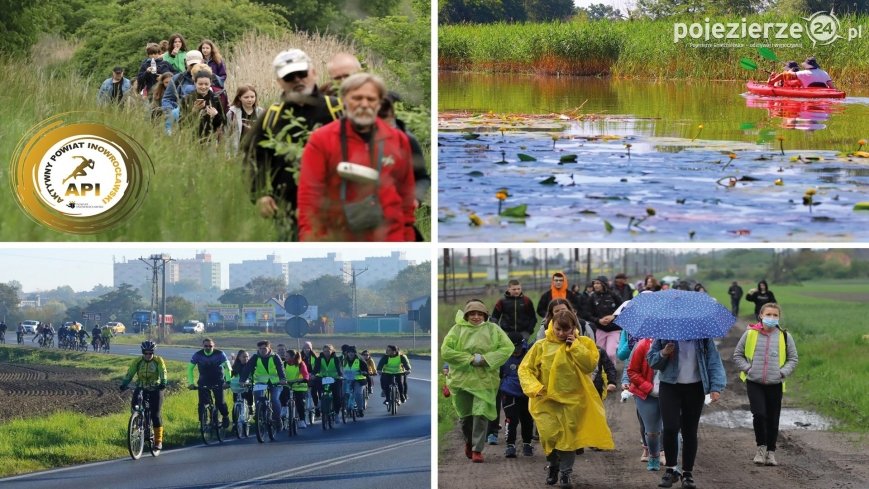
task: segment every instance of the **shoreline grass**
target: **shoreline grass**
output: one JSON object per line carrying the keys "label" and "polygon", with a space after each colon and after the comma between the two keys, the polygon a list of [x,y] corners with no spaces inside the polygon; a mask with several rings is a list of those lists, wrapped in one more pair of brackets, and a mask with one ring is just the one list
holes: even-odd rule
{"label": "shoreline grass", "polygon": [[[869,281],[850,280],[845,283],[837,281],[820,281],[799,285],[769,285],[783,309],[782,324],[795,338],[800,360],[793,379],[788,385],[788,396],[800,406],[816,411],[837,421],[834,431],[857,433],[864,437],[869,431],[869,396],[865,395],[859,382],[854,382],[854,378],[869,370],[869,340],[865,339],[865,300],[858,297],[842,297],[846,300],[834,300],[835,294],[847,292],[869,298]],[[438,303],[438,348],[452,325],[456,311],[464,301],[460,296],[455,304]],[[710,294],[729,309],[730,301],[727,291],[731,281],[711,281],[703,282]],[[753,318],[753,304],[743,300],[740,309],[740,317],[735,327],[742,328]],[[481,298],[490,309],[502,295],[502,291]],[[541,293],[527,290],[526,294],[536,305]],[[752,284],[750,280],[739,280],[744,284]],[[744,286],[745,292],[753,286]]]}
{"label": "shoreline grass", "polygon": [[[810,39],[775,40],[771,43],[764,39],[693,41],[686,39],[674,44],[674,22],[697,23],[697,18],[671,18],[658,20],[606,21],[582,21],[515,24],[501,23],[481,25],[469,24],[439,26],[439,69],[454,71],[476,71],[502,73],[530,73],[550,75],[597,76],[648,79],[691,79],[724,80],[767,79],[764,70],[780,69],[782,63],[772,63],[761,59],[754,44],[801,44],[801,47],[771,47],[781,60],[801,60],[810,55],[815,55],[839,86],[866,84],[869,73],[869,43],[859,41],[849,42],[842,40],[826,46],[812,46]],[[747,17],[747,24],[772,22],[805,23],[797,16],[784,18],[766,14]],[[843,16],[840,20],[843,27],[869,24],[868,16]],[[758,61],[758,71],[752,72],[740,68],[739,61],[744,56]],[[740,43],[744,47],[691,47],[690,41],[698,44],[715,43]],[[729,17],[710,17],[710,23],[740,21]]]}

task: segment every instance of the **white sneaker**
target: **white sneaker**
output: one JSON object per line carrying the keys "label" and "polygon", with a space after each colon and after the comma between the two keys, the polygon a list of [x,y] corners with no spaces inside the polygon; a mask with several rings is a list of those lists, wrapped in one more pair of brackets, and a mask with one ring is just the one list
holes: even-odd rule
{"label": "white sneaker", "polygon": [[778,464],[775,458],[775,452],[773,451],[767,451],[766,456],[765,465],[770,466],[777,466]]}
{"label": "white sneaker", "polygon": [[307,427],[306,421],[302,420],[300,422],[299,420],[298,427],[300,429],[306,429]]}
{"label": "white sneaker", "polygon": [[767,457],[768,452],[766,446],[757,446],[757,452],[753,460],[756,465],[763,465],[766,463]]}

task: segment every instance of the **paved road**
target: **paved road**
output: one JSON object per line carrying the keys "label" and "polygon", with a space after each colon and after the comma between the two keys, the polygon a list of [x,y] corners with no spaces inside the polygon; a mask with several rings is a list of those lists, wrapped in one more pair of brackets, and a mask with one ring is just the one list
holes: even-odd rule
{"label": "paved road", "polygon": [[[373,487],[431,487],[431,363],[427,360],[413,360],[414,371],[409,380],[409,401],[400,408],[398,415],[390,417],[375,395],[365,417],[354,423],[337,425],[334,430],[324,432],[319,424],[300,431],[300,435],[290,440],[285,433],[279,433],[277,441],[258,444],[255,437],[244,440],[230,440],[219,446],[198,446],[164,451],[157,459],[146,454],[138,462],[126,458],[34,473],[0,480],[3,488],[165,488],[201,488],[222,489],[264,486],[271,487],[321,487],[328,484],[345,489],[369,489]],[[160,353],[172,359],[187,360],[192,350],[164,348]],[[138,347],[113,347],[113,354],[138,354]]]}

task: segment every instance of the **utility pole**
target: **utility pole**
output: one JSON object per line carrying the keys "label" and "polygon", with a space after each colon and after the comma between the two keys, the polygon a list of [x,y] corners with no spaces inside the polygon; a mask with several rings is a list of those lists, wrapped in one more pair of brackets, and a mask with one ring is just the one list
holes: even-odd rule
{"label": "utility pole", "polygon": [[361,271],[357,271],[355,268],[351,268],[351,272],[349,272],[342,270],[343,273],[351,277],[351,288],[353,308],[353,315],[356,334],[359,332],[358,327],[358,319],[357,296],[357,277],[362,274],[368,270],[368,268],[362,269]]}
{"label": "utility pole", "polygon": [[[157,308],[158,301],[161,303],[162,314],[159,322],[158,339],[158,343],[165,343],[168,337],[168,332],[166,326],[166,264],[174,260],[167,254],[153,254],[147,259],[140,257],[139,260],[145,263],[151,269],[152,273],[151,312]],[[158,272],[162,274],[162,286],[159,285],[158,278]],[[152,340],[149,326],[148,338]]]}

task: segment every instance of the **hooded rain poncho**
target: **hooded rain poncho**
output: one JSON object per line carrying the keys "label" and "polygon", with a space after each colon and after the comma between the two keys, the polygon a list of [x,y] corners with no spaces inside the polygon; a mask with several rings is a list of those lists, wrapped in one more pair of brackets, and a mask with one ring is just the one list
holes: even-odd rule
{"label": "hooded rain poncho", "polygon": [[[484,416],[487,420],[494,420],[497,415],[495,402],[500,383],[499,369],[513,353],[514,346],[506,333],[496,324],[487,321],[476,327],[464,318],[464,314],[461,310],[456,313],[456,323],[450,330],[444,340],[441,349],[442,358],[450,367],[450,372],[447,378],[447,385],[452,392],[465,391],[472,396],[452,395],[453,403],[459,418],[474,415]],[[475,366],[471,365],[475,353],[480,353],[487,363],[483,366]]]}
{"label": "hooded rain poncho", "polygon": [[[599,358],[599,353],[593,339],[577,334],[576,339],[570,346],[557,338],[553,326],[546,330],[545,339],[534,344],[519,367],[518,372],[523,391],[530,398],[529,409],[538,428],[541,445],[547,455],[554,450],[571,451],[585,447],[594,447],[602,449],[614,449],[614,444],[610,430],[607,424],[603,404],[599,395],[595,389],[589,375],[596,368]],[[545,395],[538,397],[538,393],[545,388]]]}

